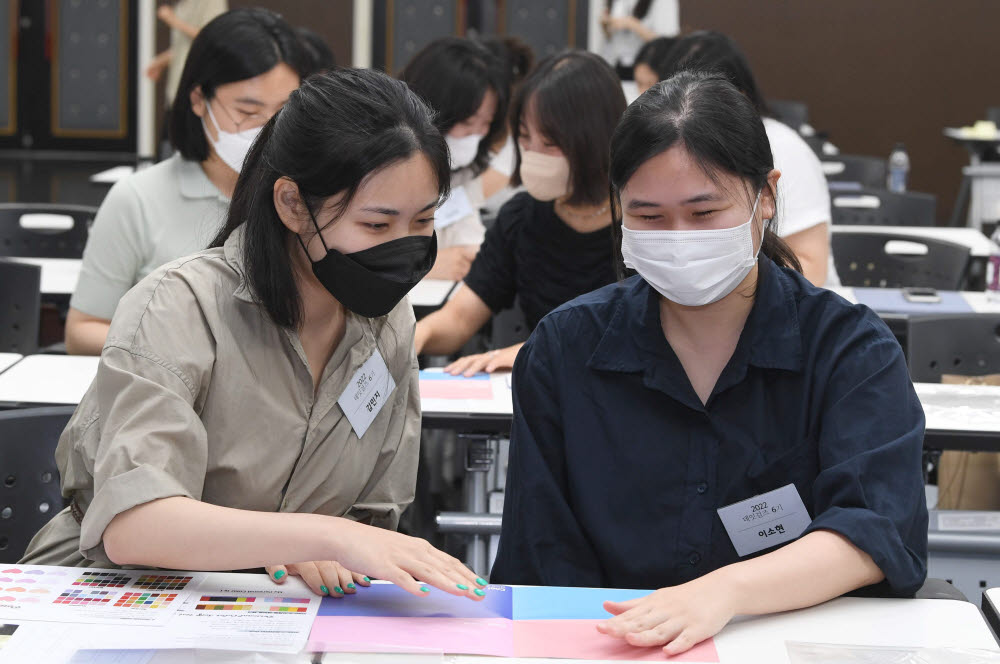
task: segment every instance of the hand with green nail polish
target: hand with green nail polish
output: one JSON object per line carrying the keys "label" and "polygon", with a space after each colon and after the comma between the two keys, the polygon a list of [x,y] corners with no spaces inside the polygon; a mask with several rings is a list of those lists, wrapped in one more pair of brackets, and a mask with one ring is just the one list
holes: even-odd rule
{"label": "hand with green nail polish", "polygon": [[273,580],[280,583],[287,575],[299,576],[317,595],[338,597],[347,594],[354,594],[357,590],[357,583],[365,587],[371,583],[364,575],[355,574],[336,561],[318,561],[282,566],[267,566],[266,570]]}

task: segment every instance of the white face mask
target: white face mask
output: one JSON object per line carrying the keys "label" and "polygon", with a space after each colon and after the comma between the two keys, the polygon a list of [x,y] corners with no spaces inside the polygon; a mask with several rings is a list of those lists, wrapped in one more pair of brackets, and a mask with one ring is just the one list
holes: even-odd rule
{"label": "white face mask", "polygon": [[240,173],[244,161],[255,139],[263,127],[257,127],[234,133],[222,130],[212,111],[210,103],[206,102],[207,113],[215,127],[218,135],[218,139],[213,139],[206,126],[203,117],[202,122],[206,137],[219,157],[236,173]]}
{"label": "white face mask", "polygon": [[457,170],[472,164],[478,153],[479,145],[480,141],[484,138],[485,134],[473,134],[458,138],[445,134],[445,140],[449,150],[451,170]]}
{"label": "white face mask", "polygon": [[570,164],[564,156],[556,156],[533,151],[524,151],[521,155],[521,161],[519,173],[523,186],[532,197],[540,201],[552,201],[567,195],[570,188]]}
{"label": "white face mask", "polygon": [[[635,231],[622,226],[622,253],[626,267],[633,269],[662,295],[669,300],[685,306],[702,306],[716,302],[732,292],[749,273],[756,262],[759,249],[754,252],[752,227],[762,192],[758,192],[750,218],[745,224],[733,228],[689,231]],[[765,220],[761,236],[761,243],[769,220]]]}

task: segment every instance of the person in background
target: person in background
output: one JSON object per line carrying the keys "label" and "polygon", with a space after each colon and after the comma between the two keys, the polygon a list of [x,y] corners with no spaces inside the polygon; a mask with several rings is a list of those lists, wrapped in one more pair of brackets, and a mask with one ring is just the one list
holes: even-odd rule
{"label": "person in background", "polygon": [[606,39],[603,52],[605,58],[616,70],[622,81],[633,81],[633,65],[636,54],[644,44],[659,36],[675,36],[680,32],[678,0],[605,0],[605,5],[601,18],[601,23]]}
{"label": "person in background", "polygon": [[[608,184],[608,156],[611,134],[625,107],[624,95],[614,71],[598,56],[580,51],[571,51],[544,59],[525,81],[512,105],[511,127],[517,146],[517,169],[513,184],[526,188],[503,206],[463,284],[441,309],[420,320],[414,337],[417,351],[432,355],[449,355],[458,351],[494,314],[514,306],[516,299],[531,330],[546,313],[577,296],[615,281],[611,249],[611,219]],[[511,368],[522,344],[461,358],[446,368],[450,372],[467,374]]]}
{"label": "person in background", "polygon": [[313,72],[321,72],[332,68],[336,66],[335,56],[329,46],[321,35],[306,27],[297,27],[295,31],[298,36],[305,55],[308,60],[309,69]]}
{"label": "person in background", "polygon": [[458,561],[423,541],[394,532],[400,515],[413,498],[420,423],[417,365],[412,341],[414,315],[405,295],[432,266],[436,249],[432,216],[450,181],[447,149],[426,105],[400,82],[373,70],[345,69],[311,76],[261,129],[237,181],[227,222],[208,249],[161,267],[122,298],[94,381],[62,435],[56,452],[63,492],[72,502],[35,535],[23,559],[28,564],[159,567],[186,570],[235,570],[265,567],[276,583],[296,574],[318,595],[340,597],[362,591],[372,576],[389,581],[418,596],[429,595],[428,583],[454,595],[482,600],[486,583]]}
{"label": "person in background", "polygon": [[482,176],[489,166],[491,148],[503,135],[510,95],[509,83],[500,60],[481,44],[467,38],[447,37],[431,42],[413,57],[400,75],[401,79],[436,111],[436,124],[448,143],[452,169],[451,196],[436,214],[436,226],[440,240],[439,257],[429,277],[457,281],[467,274],[485,236],[479,209],[485,199]]}
{"label": "person in background", "polygon": [[66,326],[66,349],[71,354],[100,355],[119,299],[146,275],[164,263],[204,248],[222,225],[243,160],[257,134],[309,72],[294,30],[278,15],[265,9],[235,9],[212,20],[194,39],[171,115],[170,138],[178,153],[152,167],[133,174],[114,185],[99,208],[84,251],[80,278],[70,302]]}
{"label": "person in background", "polygon": [[712,31],[698,31],[682,38],[666,53],[659,76],[663,79],[683,70],[697,70],[723,73],[751,102],[762,116],[774,157],[775,168],[784,174],[779,183],[779,206],[775,222],[778,231],[797,256],[807,279],[817,286],[835,287],[841,285],[833,261],[830,238],[832,217],[829,190],[820,161],[808,144],[790,127],[769,116],[764,98],[757,85],[746,58],[734,41],[724,34]]}
{"label": "person in background", "polygon": [[[513,191],[508,186],[516,166],[516,146],[509,128],[505,122],[503,135],[489,148],[491,156],[489,166],[482,176],[485,201],[484,207],[489,207],[495,211],[513,195]],[[503,63],[503,68],[507,76],[507,84],[513,97],[534,66],[535,58],[532,48],[521,40],[515,37],[485,39],[482,43]],[[509,192],[505,196],[500,192]]]}
{"label": "person in background", "polygon": [[639,599],[603,604],[610,615],[595,628],[608,636],[675,655],[718,633],[735,615],[761,615],[808,607],[859,589],[865,594],[911,598],[927,577],[927,517],[922,464],[924,418],[899,342],[874,312],[809,283],[799,272],[796,257],[772,230],[783,174],[775,168],[764,126],[752,102],[722,76],[686,71],[654,86],[628,108],[613,137],[610,172],[620,267],[638,273],[563,306],[542,320],[519,355],[512,375],[514,414],[500,543],[492,583],[620,588],[660,588]]}
{"label": "person in background", "polygon": [[228,0],[177,0],[174,4],[168,3],[162,4],[157,10],[157,17],[170,28],[170,45],[168,49],[158,54],[146,68],[146,75],[154,81],[158,81],[166,72],[165,101],[168,109],[172,106],[191,44],[202,27],[217,16],[228,10]]}
{"label": "person in background", "polygon": [[658,37],[643,45],[636,56],[633,69],[635,83],[639,94],[643,93],[659,81],[664,79],[663,73],[669,51],[677,42],[677,38],[669,37]]}

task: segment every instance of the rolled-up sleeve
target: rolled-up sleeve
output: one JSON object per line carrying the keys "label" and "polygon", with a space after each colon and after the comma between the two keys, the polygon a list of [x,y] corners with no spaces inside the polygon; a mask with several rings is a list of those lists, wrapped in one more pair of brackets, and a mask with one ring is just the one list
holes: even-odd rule
{"label": "rolled-up sleeve", "polygon": [[161,358],[141,350],[110,346],[105,349],[91,390],[96,396],[100,413],[94,458],[94,494],[81,523],[80,552],[90,560],[106,560],[102,540],[105,529],[117,515],[134,507],[161,498],[179,495],[200,500],[206,473],[208,449],[207,432],[195,410],[195,385],[190,378]]}
{"label": "rolled-up sleeve", "polygon": [[398,381],[394,395],[393,412],[404,412],[402,417],[393,417],[375,466],[367,483],[358,499],[345,516],[351,519],[379,527],[393,530],[397,528],[401,514],[414,499],[417,465],[419,461],[419,452],[421,417],[419,389],[419,370],[415,352],[411,349],[411,359],[405,379]]}
{"label": "rolled-up sleeve", "polygon": [[901,349],[881,323],[871,322],[844,347],[827,387],[818,446],[820,471],[813,485],[814,519],[806,532],[823,529],[838,532],[870,556],[883,573],[891,595],[912,596],[926,579],[928,517],[923,486],[922,455],[925,416],[913,388]]}
{"label": "rolled-up sleeve", "polygon": [[537,585],[602,587],[604,583],[599,562],[570,505],[559,397],[556,379],[551,367],[559,361],[554,353],[559,345],[546,318],[538,327],[518,354],[512,377],[514,413],[499,551],[491,574],[492,583]]}
{"label": "rolled-up sleeve", "polygon": [[73,308],[91,316],[111,320],[120,300],[135,283],[144,260],[143,254],[144,210],[131,182],[127,179],[115,184],[102,203],[95,217],[84,252],[79,279],[70,303]]}

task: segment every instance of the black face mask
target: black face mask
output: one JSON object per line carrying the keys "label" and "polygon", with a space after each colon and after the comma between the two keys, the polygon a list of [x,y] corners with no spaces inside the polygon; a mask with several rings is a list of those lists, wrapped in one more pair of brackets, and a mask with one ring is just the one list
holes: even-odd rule
{"label": "black face mask", "polygon": [[[310,214],[327,254],[323,258],[312,263],[313,272],[322,285],[342,304],[349,310],[364,317],[373,318],[387,315],[430,270],[436,260],[437,246],[436,233],[430,236],[409,236],[386,242],[358,252],[345,254],[326,246],[315,218],[310,209]],[[306,248],[300,236],[300,243]]]}

